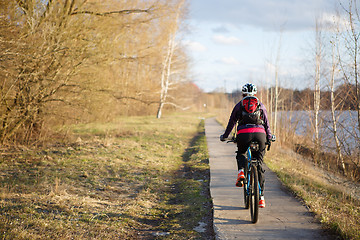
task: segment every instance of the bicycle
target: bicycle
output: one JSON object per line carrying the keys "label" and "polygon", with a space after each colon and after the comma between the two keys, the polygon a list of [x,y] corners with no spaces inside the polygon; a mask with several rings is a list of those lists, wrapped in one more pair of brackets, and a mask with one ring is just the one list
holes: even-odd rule
{"label": "bicycle", "polygon": [[[259,143],[253,140],[249,145],[246,153],[247,163],[244,170],[245,174],[244,187],[243,186],[244,193],[244,197],[245,209],[249,209],[250,207],[251,222],[255,224],[258,220],[259,210],[259,203],[260,197],[262,193],[262,189],[261,189],[258,177],[258,172],[259,160],[252,158],[252,151],[259,151]],[[275,141],[275,137],[274,134],[270,142],[266,142],[268,152],[270,150],[271,142]],[[236,140],[233,136],[233,139],[227,142],[236,142]]]}

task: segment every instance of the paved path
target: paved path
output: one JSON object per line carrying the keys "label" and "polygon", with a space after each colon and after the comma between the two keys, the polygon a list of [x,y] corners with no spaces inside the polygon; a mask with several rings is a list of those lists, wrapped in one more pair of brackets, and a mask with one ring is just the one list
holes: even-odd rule
{"label": "paved path", "polygon": [[317,239],[333,239],[333,237],[325,236],[319,224],[315,223],[312,214],[297,200],[284,190],[280,182],[277,178],[275,174],[265,167],[266,171],[265,176],[266,180],[265,185],[265,190],[266,208],[260,210],[258,223],[252,225],[249,210],[244,208],[243,193],[243,189],[235,187],[235,182],[237,174],[237,170],[235,157],[236,145],[232,143],[219,142],[219,137],[224,131],[223,127],[216,122],[214,118],[206,119],[205,126],[209,152],[210,156],[210,164],[211,174],[210,189],[213,200],[214,208],[214,226],[217,239]]}

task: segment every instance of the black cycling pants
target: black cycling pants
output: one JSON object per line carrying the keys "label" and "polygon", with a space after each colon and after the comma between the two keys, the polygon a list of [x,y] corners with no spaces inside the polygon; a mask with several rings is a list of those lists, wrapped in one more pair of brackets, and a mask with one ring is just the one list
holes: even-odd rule
{"label": "black cycling pants", "polygon": [[237,160],[238,170],[245,167],[247,163],[246,156],[246,152],[249,146],[250,142],[255,141],[259,142],[259,151],[257,152],[253,152],[253,153],[252,157],[257,159],[259,160],[258,173],[259,181],[262,192],[263,194],[264,188],[264,184],[265,180],[264,175],[265,170],[262,169],[263,158],[265,154],[265,150],[266,134],[261,132],[257,132],[253,133],[239,133],[237,136],[237,145],[238,149],[236,158]]}

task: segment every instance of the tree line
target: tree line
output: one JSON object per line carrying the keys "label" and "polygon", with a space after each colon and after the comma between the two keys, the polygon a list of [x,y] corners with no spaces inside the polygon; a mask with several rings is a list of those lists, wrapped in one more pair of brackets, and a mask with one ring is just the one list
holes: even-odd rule
{"label": "tree line", "polygon": [[[51,127],[71,123],[86,122],[98,120],[108,121],[120,115],[136,115],[153,114],[160,118],[163,109],[184,108],[193,106],[191,93],[193,88],[187,77],[188,67],[187,55],[180,41],[181,33],[184,28],[183,21],[186,17],[187,7],[185,0],[151,0],[147,1],[135,0],[109,0],[105,1],[87,0],[9,0],[0,2],[0,143],[33,143],[45,137]],[[184,88],[189,89],[187,96]]]}
{"label": "tree line", "polygon": [[[278,97],[279,101],[278,110],[281,111],[307,111],[314,110],[315,90],[307,88],[301,90],[297,89],[285,88],[279,87],[278,91],[279,91]],[[335,99],[335,105],[340,106],[338,110],[350,110],[355,111],[357,108],[356,95],[356,86],[353,84],[345,84],[337,86],[335,90],[334,89],[334,94],[340,97]],[[320,90],[320,99],[319,110],[331,110],[331,90]],[[228,99],[235,102],[242,98],[242,94],[240,90],[236,90],[229,94],[228,95]],[[274,87],[271,87],[265,90],[270,93],[275,91]]]}

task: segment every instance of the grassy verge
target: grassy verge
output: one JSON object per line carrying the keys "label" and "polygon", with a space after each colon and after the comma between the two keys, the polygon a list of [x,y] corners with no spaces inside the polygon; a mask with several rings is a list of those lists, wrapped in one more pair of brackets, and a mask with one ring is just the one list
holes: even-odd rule
{"label": "grassy verge", "polygon": [[208,158],[204,133],[204,123],[194,114],[188,115],[177,115],[156,119],[152,117],[141,117],[123,118],[114,123],[78,125],[70,127],[75,141],[71,144],[59,144],[39,149],[22,148],[14,149],[2,149],[0,161],[0,239],[187,239],[211,239],[211,226],[202,223],[211,222],[211,200],[208,193],[209,177]]}
{"label": "grassy verge", "polygon": [[283,183],[293,192],[302,199],[309,208],[315,213],[317,218],[325,228],[334,232],[344,239],[360,239],[360,202],[348,196],[344,190],[326,181],[324,174],[328,174],[314,167],[313,165],[292,152],[284,150],[268,152],[265,161],[270,168],[277,173]]}

